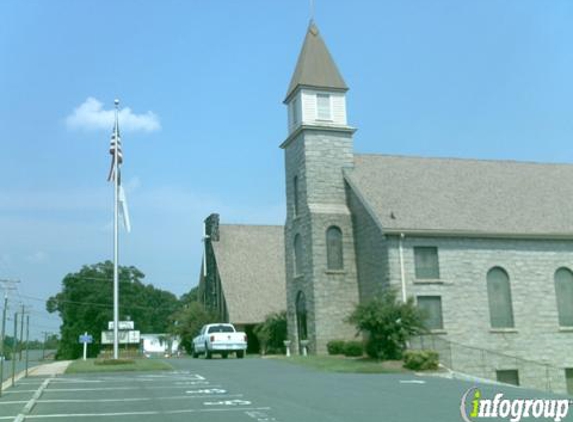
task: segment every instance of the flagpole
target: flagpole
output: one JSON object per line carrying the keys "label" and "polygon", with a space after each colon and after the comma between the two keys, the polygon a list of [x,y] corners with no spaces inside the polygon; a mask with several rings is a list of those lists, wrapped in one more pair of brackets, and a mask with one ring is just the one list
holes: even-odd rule
{"label": "flagpole", "polygon": [[118,114],[119,99],[114,100],[115,106],[115,117],[114,138],[115,142],[114,155],[114,235],[114,263],[113,286],[113,318],[114,324],[113,331],[114,335],[113,352],[113,359],[118,359],[118,336],[119,302],[118,298],[119,294],[118,277],[118,213],[118,193],[119,189],[118,154],[119,147]]}

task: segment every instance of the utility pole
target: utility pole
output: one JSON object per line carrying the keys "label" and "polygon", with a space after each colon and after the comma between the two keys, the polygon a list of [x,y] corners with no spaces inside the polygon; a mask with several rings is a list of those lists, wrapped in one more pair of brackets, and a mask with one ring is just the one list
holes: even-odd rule
{"label": "utility pole", "polygon": [[42,362],[45,358],[45,352],[47,340],[47,335],[50,333],[46,331],[41,332],[44,334],[44,339],[42,349]]}
{"label": "utility pole", "polygon": [[23,344],[24,334],[24,317],[26,313],[26,306],[23,304],[21,304],[21,312],[20,333],[20,338],[18,350],[19,354],[19,361],[22,361]]}
{"label": "utility pole", "polygon": [[28,350],[29,342],[29,327],[30,317],[29,313],[26,317],[26,355],[25,372],[25,376],[28,377],[29,353],[29,348]]}
{"label": "utility pole", "polygon": [[15,312],[14,317],[14,333],[13,331],[14,338],[13,336],[14,351],[12,357],[12,386],[14,386],[15,382],[16,362],[16,352],[15,348],[17,343],[17,326],[18,314],[19,313]]}
{"label": "utility pole", "polygon": [[19,283],[19,280],[8,280],[0,279],[0,286],[2,286],[4,290],[4,305],[2,315],[2,322],[0,336],[0,398],[2,394],[2,385],[4,378],[5,347],[4,338],[5,340],[6,323],[6,319],[8,304],[8,291],[15,289],[15,284]]}
{"label": "utility pole", "polygon": [[21,306],[21,314],[20,331],[20,335],[19,339],[20,339],[18,346],[19,361],[22,361],[23,338],[24,318],[25,310],[25,306],[23,303]]}

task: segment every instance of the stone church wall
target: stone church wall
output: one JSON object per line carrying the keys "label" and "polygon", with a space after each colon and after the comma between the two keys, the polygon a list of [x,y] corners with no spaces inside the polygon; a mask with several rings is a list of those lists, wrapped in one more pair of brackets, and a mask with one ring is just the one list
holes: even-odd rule
{"label": "stone church wall", "polygon": [[366,209],[353,190],[347,185],[348,204],[352,214],[352,218],[356,249],[356,260],[358,280],[359,295],[361,301],[366,300],[372,297],[389,285],[388,252],[388,243],[376,223]]}
{"label": "stone church wall", "polygon": [[[480,376],[489,374],[489,378],[495,378],[495,370],[518,369],[521,385],[542,389],[546,388],[549,381],[554,391],[565,391],[565,368],[573,368],[573,329],[560,327],[558,321],[554,276],[556,270],[562,267],[573,268],[573,242],[567,241],[416,237],[405,237],[404,242],[404,262],[408,295],[442,296],[443,331],[438,331],[447,339],[462,345],[482,349],[473,353],[463,352],[464,348],[460,346],[453,346],[452,364],[456,370]],[[491,329],[486,279],[487,271],[496,266],[502,267],[509,275],[514,318],[514,328]],[[436,246],[438,250],[440,273],[440,280],[435,282],[423,282],[415,278],[413,246]],[[393,236],[390,240],[391,285],[400,287],[400,266],[398,236]],[[508,359],[499,355],[486,353],[481,350],[488,350],[533,361],[528,363],[518,359]]]}

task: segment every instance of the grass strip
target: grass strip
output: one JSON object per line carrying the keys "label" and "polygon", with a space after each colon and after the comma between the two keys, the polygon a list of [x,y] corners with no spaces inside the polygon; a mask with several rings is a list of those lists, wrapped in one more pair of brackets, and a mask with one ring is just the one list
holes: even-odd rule
{"label": "grass strip", "polygon": [[272,357],[278,361],[301,366],[325,372],[348,373],[378,374],[383,373],[405,373],[412,372],[402,367],[402,361],[381,361],[365,358],[350,358],[338,356],[292,356],[288,358],[282,356]]}
{"label": "grass strip", "polygon": [[163,360],[155,359],[139,358],[137,359],[126,359],[115,361],[108,359],[104,360],[100,359],[76,360],[66,369],[66,374],[83,373],[110,372],[141,371],[150,371],[173,370],[172,366]]}

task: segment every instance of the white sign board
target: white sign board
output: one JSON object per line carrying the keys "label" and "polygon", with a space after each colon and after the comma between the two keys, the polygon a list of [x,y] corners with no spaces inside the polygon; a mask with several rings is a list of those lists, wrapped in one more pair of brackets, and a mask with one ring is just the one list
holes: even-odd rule
{"label": "white sign board", "polygon": [[[134,321],[118,321],[118,330],[134,330]],[[114,322],[109,320],[108,325],[108,330],[113,330],[114,328]]]}
{"label": "white sign board", "polygon": [[[140,331],[135,331],[118,331],[118,340],[119,344],[136,344],[140,343]],[[114,340],[114,331],[102,331],[101,344],[113,344]]]}

